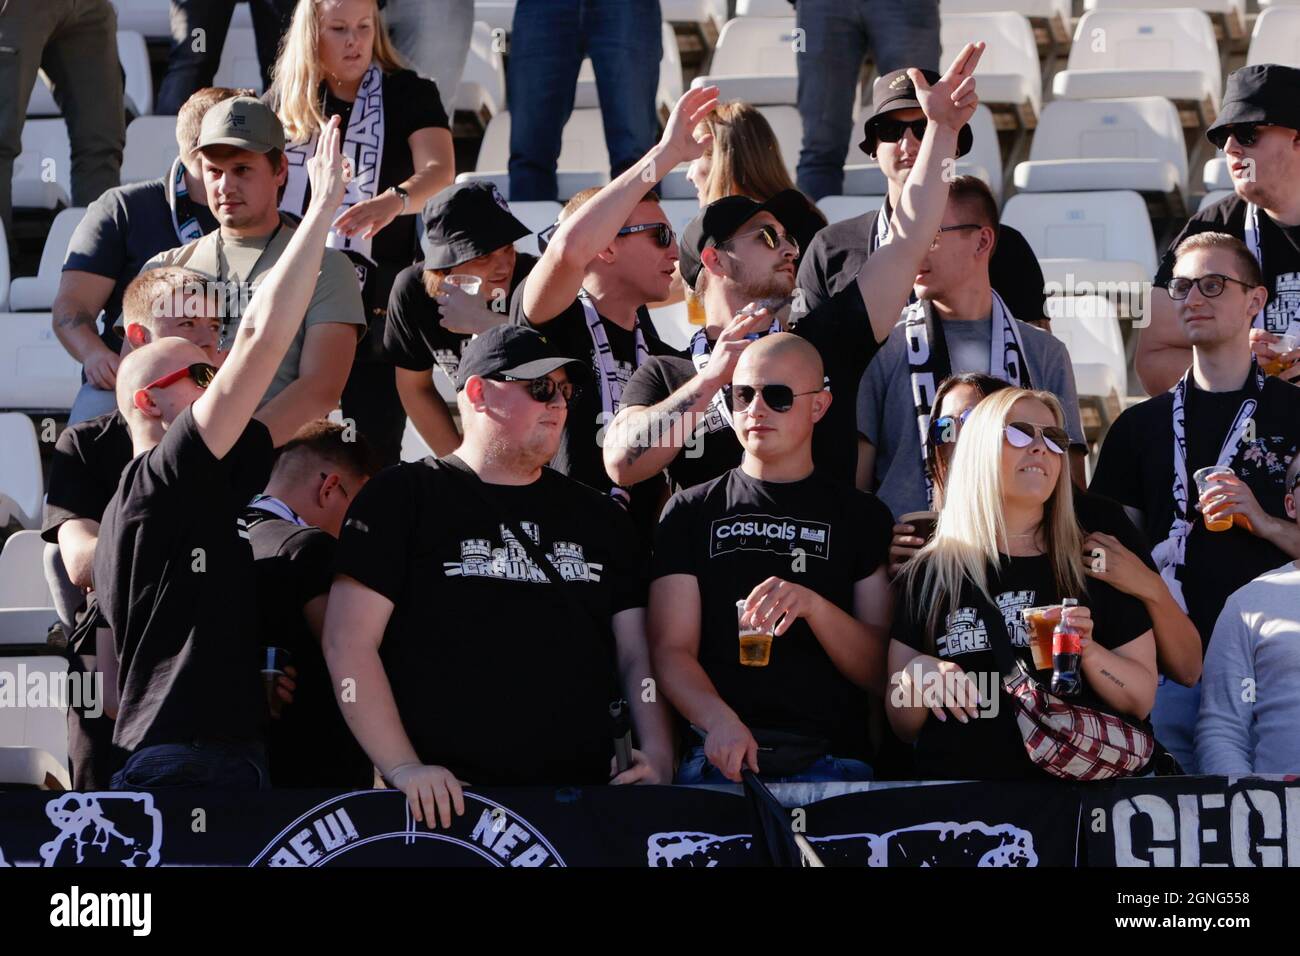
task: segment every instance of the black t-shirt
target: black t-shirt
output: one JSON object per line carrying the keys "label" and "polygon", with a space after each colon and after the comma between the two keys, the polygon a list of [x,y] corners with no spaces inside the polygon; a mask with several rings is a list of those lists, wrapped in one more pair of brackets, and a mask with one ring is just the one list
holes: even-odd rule
{"label": "black t-shirt", "polygon": [[313,600],[330,592],[337,541],[319,528],[299,525],[252,506],[243,514],[254,556],[259,645],[286,649],[297,672],[294,701],[284,706],[280,717],[270,722],[269,761],[273,787],[368,788],[373,784],[373,766],[348,728],[338,706],[320,644],[307,625],[302,609]]}
{"label": "black t-shirt", "polygon": [[119,664],[120,705],[113,742],[128,753],[152,745],[188,742],[198,738],[259,739],[267,710],[256,655],[258,647],[252,550],[239,520],[247,503],[267,482],[273,451],[270,434],[263,424],[253,420],[224,459],[216,459],[201,438],[189,407],[178,416],[155,448],[133,459],[123,472],[119,489],[104,512],[94,564],[98,600],[112,630]]}
{"label": "black t-shirt", "polygon": [[[1300,225],[1284,226],[1275,222],[1261,209],[1258,217],[1262,270],[1269,297],[1265,310],[1265,328],[1270,332],[1284,334],[1292,323],[1300,324]],[[1196,213],[1170,245],[1161,262],[1153,284],[1164,289],[1173,275],[1174,251],[1185,238],[1204,232],[1222,232],[1244,240],[1247,203],[1234,193]]]}
{"label": "black t-shirt", "polygon": [[[535,325],[529,321],[523,309],[524,283],[516,288],[511,300],[511,321],[515,324],[538,328],[563,356],[589,361],[589,380],[569,409],[560,446],[550,465],[558,472],[603,492],[608,492],[614,485],[603,465],[602,446],[604,432],[613,417],[604,415],[601,402],[600,372],[596,362],[595,348],[581,301],[577,299],[565,310],[546,323]],[[610,347],[618,380],[626,387],[636,368],[635,333],[601,316],[602,324]],[[662,477],[656,476],[629,489],[634,526],[646,533],[653,525],[665,487]],[[638,308],[638,321],[649,355],[680,355],[661,340],[646,309]]]}
{"label": "black t-shirt", "polygon": [[613,615],[646,604],[645,558],[623,510],[609,498],[545,468],[536,482],[523,486],[485,485],[481,490],[539,544],[566,582],[567,593],[587,611],[582,617],[466,482],[477,479],[429,459],[388,469],[363,486],[350,510],[340,539],[336,569],[394,602],[380,651],[403,725],[421,761],[446,767],[476,785],[607,783],[613,750],[608,711],[614,688]]}
{"label": "black t-shirt", "polygon": [[[114,286],[104,306],[104,320],[100,338],[113,353],[120,352],[122,341],[112,330],[121,312],[123,293],[143,265],[159,253],[185,244],[178,236],[167,198],[166,177],[108,189],[91,204],[72,235],[62,269],[88,272],[114,280]],[[206,205],[193,203],[190,207],[204,234],[217,227],[217,222]]]}
{"label": "black t-shirt", "polygon": [[[950,714],[945,722],[929,713],[916,742],[915,756],[918,775],[930,779],[976,780],[1042,778],[1043,772],[1028,759],[1016,722],[1014,705],[997,676],[998,666],[989,642],[995,639],[989,632],[973,584],[965,584],[957,610],[949,613],[946,598],[940,608],[939,627],[930,629],[930,606],[922,604],[920,573],[910,579],[901,576],[895,580],[896,597],[892,638],[923,653],[956,663],[976,680],[982,697],[996,686],[999,697],[996,717],[986,702],[980,716],[963,724]],[[1142,603],[1104,583],[1089,579],[1084,595],[1060,595],[1047,557],[1004,557],[1000,567],[989,569],[988,587],[1002,616],[1015,653],[1042,685],[1050,688],[1051,670],[1035,670],[1021,608],[1060,603],[1062,597],[1073,596],[1090,609],[1094,623],[1093,640],[1112,651],[1149,631],[1152,624]],[[1106,709],[1084,678],[1083,688],[1073,702]]]}
{"label": "black t-shirt", "polygon": [[[869,243],[874,235],[880,210],[829,225],[816,235],[803,257],[798,276],[798,286],[804,292],[806,305],[811,311],[853,283],[869,255]],[[1036,256],[1022,233],[1004,224],[999,227],[997,244],[989,264],[991,286],[1000,294],[1015,317],[1028,322],[1044,319],[1046,295],[1044,277]]]}
{"label": "black t-shirt", "polygon": [[[1208,531],[1196,506],[1198,498],[1192,475],[1199,468],[1215,464],[1223,441],[1246,395],[1245,391],[1210,393],[1196,388],[1193,380],[1187,392],[1185,411],[1187,450],[1188,511],[1185,517],[1194,526],[1186,542],[1185,563],[1179,574],[1189,614],[1207,645],[1228,595],[1260,574],[1284,563],[1289,557],[1276,546],[1238,526],[1222,532]],[[1155,545],[1167,538],[1174,517],[1173,474],[1172,391],[1126,409],[1109,429],[1089,489],[1142,512],[1144,534]],[[1284,520],[1284,475],[1300,443],[1300,388],[1272,377],[1266,380],[1262,399],[1254,415],[1256,439],[1239,451],[1230,466],[1249,487],[1265,511]]]}
{"label": "black t-shirt", "polygon": [[[383,343],[386,356],[395,366],[415,371],[431,370],[435,364],[454,382],[461,354],[473,336],[451,331],[442,327],[439,303],[427,293],[423,277],[423,263],[416,263],[399,272],[390,295]],[[521,284],[538,260],[534,255],[518,254],[510,283],[511,292]]]}
{"label": "black t-shirt", "polygon": [[721,696],[747,726],[828,738],[834,755],[859,758],[867,756],[867,693],[842,675],[805,621],[799,620],[774,641],[768,667],[759,668],[739,664],[736,603],[771,575],[802,584],[852,615],[854,586],[886,562],[893,518],[879,500],[818,472],[798,482],[778,483],[756,480],[737,468],[716,479],[675,495],[666,507],[656,535],[651,577],[688,573],[698,580],[701,598],[700,663]]}
{"label": "black t-shirt", "polygon": [[1090,533],[1104,533],[1114,537],[1146,565],[1151,570],[1157,570],[1151,555],[1151,545],[1145,533],[1136,527],[1125,511],[1123,505],[1103,495],[1090,491],[1081,490],[1075,485],[1072,495],[1076,520],[1086,535]]}
{"label": "black t-shirt", "polygon": [[46,542],[57,543],[59,527],[68,520],[83,518],[100,521],[107,505],[117,490],[123,470],[134,454],[128,426],[118,411],[114,411],[65,428],[58,437],[51,463],[41,536]]}

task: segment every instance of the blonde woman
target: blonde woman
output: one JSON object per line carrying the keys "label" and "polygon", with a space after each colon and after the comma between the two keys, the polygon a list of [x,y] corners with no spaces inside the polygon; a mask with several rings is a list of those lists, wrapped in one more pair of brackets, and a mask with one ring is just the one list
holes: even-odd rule
{"label": "blonde woman", "polygon": [[342,398],[343,412],[367,435],[387,464],[397,461],[405,419],[395,387],[392,366],[381,359],[384,314],[396,274],[420,257],[415,218],[427,200],[454,181],[454,155],[448,120],[435,84],[406,68],[389,39],[374,0],[299,0],[274,69],[268,100],[284,124],[287,142],[288,175],[280,209],[300,215],[310,198],[305,165],[314,148],[314,134],[331,116],[339,115],[344,133],[341,150],[353,166],[353,176],[328,243],[346,253],[356,264],[370,331],[358,348],[357,359]]}
{"label": "blonde woman", "polygon": [[948,470],[944,504],[933,539],[904,568],[896,584],[896,611],[889,652],[888,718],[899,739],[915,743],[918,776],[948,779],[1004,779],[1043,776],[1028,758],[989,643],[998,638],[985,622],[986,608],[999,608],[1015,653],[1041,682],[1050,681],[1050,672],[1035,668],[1020,609],[1055,604],[1070,596],[1080,603],[1066,615],[1083,634],[1082,691],[1073,701],[1144,719],[1155,701],[1156,653],[1150,618],[1141,602],[1100,580],[1088,580],[1079,558],[1085,538],[1075,515],[1071,481],[1063,459],[1068,444],[1059,403],[1052,393],[1006,388],[981,401],[965,421]]}

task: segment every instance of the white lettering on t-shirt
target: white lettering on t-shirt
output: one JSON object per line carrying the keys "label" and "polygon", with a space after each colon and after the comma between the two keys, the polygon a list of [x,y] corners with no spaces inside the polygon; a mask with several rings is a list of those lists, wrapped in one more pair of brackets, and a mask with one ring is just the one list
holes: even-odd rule
{"label": "white lettering on t-shirt", "polygon": [[[963,607],[948,615],[945,625],[946,632],[936,640],[936,649],[938,656],[946,658],[989,649],[986,625],[975,608]],[[1028,646],[1029,636],[1021,615],[1021,609],[1033,606],[1036,594],[1032,589],[1001,592],[995,596],[995,603],[1002,612],[1008,635],[1013,645],[1022,647]]]}
{"label": "white lettering on t-shirt", "polygon": [[[499,527],[500,547],[488,538],[464,539],[460,542],[461,561],[444,561],[444,574],[449,577],[487,577],[505,580],[544,584],[551,582],[544,570],[533,562],[525,548],[504,524]],[[566,581],[599,582],[604,564],[585,560],[583,547],[575,542],[555,541],[545,557]],[[519,526],[536,544],[541,542],[539,526],[534,522],[522,521]]]}
{"label": "white lettering on t-shirt", "polygon": [[829,558],[831,528],[828,523],[762,514],[741,514],[715,520],[711,523],[710,542],[710,557],[714,558],[736,551],[763,551],[788,556],[798,547],[809,557]]}

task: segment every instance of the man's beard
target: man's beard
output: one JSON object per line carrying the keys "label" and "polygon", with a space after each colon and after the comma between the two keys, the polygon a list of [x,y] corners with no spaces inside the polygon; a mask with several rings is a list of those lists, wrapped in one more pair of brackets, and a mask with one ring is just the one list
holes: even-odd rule
{"label": "man's beard", "polygon": [[500,435],[493,436],[488,443],[488,452],[494,462],[514,472],[522,474],[531,472],[549,463],[557,451],[562,435],[562,429],[552,434],[540,429],[520,440],[513,440]]}
{"label": "man's beard", "polygon": [[753,276],[746,274],[740,276],[738,284],[743,297],[751,301],[770,299],[788,299],[792,294],[795,284],[795,276],[782,272],[773,271]]}

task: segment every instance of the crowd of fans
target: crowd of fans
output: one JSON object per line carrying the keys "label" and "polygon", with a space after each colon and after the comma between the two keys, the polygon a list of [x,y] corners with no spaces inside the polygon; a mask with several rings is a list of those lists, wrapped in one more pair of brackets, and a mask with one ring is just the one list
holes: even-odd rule
{"label": "crowd of fans", "polygon": [[[905,42],[875,88],[862,139],[890,182],[882,210],[828,227],[806,196],[836,191],[817,156],[845,154],[837,129],[803,148],[797,191],[762,115],[703,86],[681,96],[655,143],[653,116],[616,106],[642,79],[596,57],[603,42],[654,3],[569,24],[593,50],[615,178],[573,197],[530,256],[513,245],[529,233],[490,184],[454,180],[444,90],[403,65],[371,0],[305,0],[279,14],[289,21],[266,95],[199,87],[179,103],[178,160],[164,178],[99,194],[73,238],[54,310],[55,331],[85,367],[85,385],[56,448],[46,507],[47,573],[84,668],[103,672],[113,695],[104,716],[68,715],[75,787],[364,787],[381,777],[429,824],[463,811],[464,784],[726,783],[746,768],[771,781],[1040,778],[1051,759],[1029,745],[1014,673],[1051,684],[1021,611],[1040,606],[1080,634],[1082,690],[1061,706],[1102,714],[1159,742],[1138,773],[1300,771],[1289,638],[1300,628],[1300,396],[1281,334],[1299,331],[1300,71],[1269,65],[1234,72],[1210,136],[1232,162],[1236,194],[1193,218],[1160,267],[1160,291],[1138,364],[1152,393],[1113,423],[1085,488],[1086,443],[1068,352],[1046,327],[1042,273],[1023,236],[1002,225],[989,188],[946,167],[970,147],[980,43],[936,73],[937,50]],[[554,192],[554,156],[578,64],[547,60],[521,1],[514,36],[512,193]],[[703,208],[677,237],[650,186],[686,163]],[[647,309],[683,293],[701,322],[683,353],[661,341]],[[800,82],[800,103],[849,85],[830,58]],[[407,417],[436,454],[396,465]],[[741,659],[740,633],[771,635],[765,666]],[[805,24],[868,6],[799,2]],[[455,385],[455,409],[434,386],[435,367]]]}

